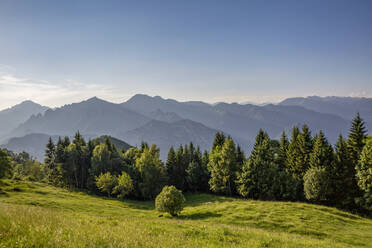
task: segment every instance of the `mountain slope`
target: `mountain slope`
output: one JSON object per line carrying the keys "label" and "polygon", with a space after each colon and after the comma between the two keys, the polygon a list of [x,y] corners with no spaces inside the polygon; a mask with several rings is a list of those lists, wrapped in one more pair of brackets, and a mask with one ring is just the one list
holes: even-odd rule
{"label": "mountain slope", "polygon": [[160,97],[152,97],[144,95],[136,95],[121,105],[125,107],[141,113],[146,114],[159,109],[165,112],[172,112],[177,113],[180,117],[198,122],[214,129],[221,130],[248,143],[253,141],[259,129],[261,128],[268,132],[274,138],[278,138],[280,134],[283,130],[287,130],[296,125],[308,124],[313,132],[317,132],[321,129],[325,131],[331,142],[335,142],[339,134],[347,132],[349,125],[348,121],[336,115],[321,113],[297,106],[268,105],[262,106],[257,106],[249,104],[243,105],[235,103],[230,104],[224,103],[220,103],[213,105],[198,102],[197,104],[190,102],[179,102],[169,99],[163,99]]}
{"label": "mountain slope", "polygon": [[371,129],[372,127],[372,98],[345,97],[334,97],[336,96],[325,97],[311,96],[305,98],[301,97],[295,98],[290,98],[286,99],[279,104],[282,105],[290,105],[301,106],[306,108],[312,110],[322,113],[330,113],[338,115],[348,120],[352,120],[355,116],[358,111]]}
{"label": "mountain slope", "polygon": [[100,143],[104,143],[107,138],[109,139],[111,143],[115,145],[118,150],[120,150],[124,148],[124,150],[127,150],[132,147],[132,146],[125,142],[114,137],[109,136],[105,135],[103,135],[99,137],[93,139],[93,141],[98,141]]}
{"label": "mountain slope", "polygon": [[143,140],[151,144],[157,144],[160,148],[161,156],[162,160],[166,159],[167,154],[171,146],[177,147],[182,144],[183,145],[193,142],[195,146],[199,145],[202,150],[208,149],[209,150],[212,145],[217,130],[212,129],[202,124],[189,120],[182,120],[171,123],[153,120],[143,126],[127,132],[124,136],[126,141],[134,145],[139,145]]}
{"label": "mountain slope", "polygon": [[30,133],[45,133],[51,135],[72,135],[78,130],[84,135],[92,136],[109,135],[120,138],[127,131],[141,126],[150,120],[149,118],[130,110],[126,109],[119,105],[104,101],[94,97],[85,101],[64,106],[54,110],[47,110],[44,115],[35,116],[31,117],[28,121],[21,125],[9,135],[12,137],[23,136]]}
{"label": "mountain slope", "polygon": [[[42,162],[44,157],[46,146],[48,142],[50,135],[39,133],[32,133],[34,134],[29,134],[22,137],[17,137],[9,139],[7,143],[0,146],[0,147],[5,148],[14,152],[19,153],[24,151],[28,153],[33,157]],[[53,141],[55,142],[58,140],[58,136],[52,136]]]}
{"label": "mountain slope", "polygon": [[43,114],[43,113],[49,108],[38,104],[31,101],[25,101],[12,107],[4,110],[0,111],[0,141],[3,135],[5,135],[14,129],[19,125],[24,122],[28,119],[33,115]]}

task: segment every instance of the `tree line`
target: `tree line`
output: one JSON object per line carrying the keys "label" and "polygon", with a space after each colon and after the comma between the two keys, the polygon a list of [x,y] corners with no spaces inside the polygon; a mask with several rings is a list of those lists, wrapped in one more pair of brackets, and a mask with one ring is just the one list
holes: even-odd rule
{"label": "tree line", "polygon": [[[227,137],[221,132],[217,133],[210,151],[202,151],[192,143],[170,148],[166,162],[161,162],[158,146],[143,143],[138,147],[118,150],[108,137],[103,143],[96,139],[86,142],[78,131],[71,142],[68,137],[58,139],[55,145],[51,137],[46,147],[44,166],[32,159],[16,155],[9,156],[9,152],[0,151],[0,176],[11,175],[28,179],[39,180],[45,175],[45,180],[56,186],[85,189],[95,193],[105,192],[108,196],[127,197],[141,199],[154,199],[165,185],[172,185],[185,192],[202,192],[264,200],[312,201],[345,209],[368,212],[372,212],[372,136],[368,137],[363,120],[357,115],[351,124],[348,136],[345,140],[341,135],[334,146],[330,144],[322,131],[313,136],[306,125],[292,128],[290,137],[283,131],[280,140],[271,139],[265,131],[259,130],[251,153],[247,158],[242,150],[231,137]],[[13,168],[4,166],[15,159],[19,160]]]}

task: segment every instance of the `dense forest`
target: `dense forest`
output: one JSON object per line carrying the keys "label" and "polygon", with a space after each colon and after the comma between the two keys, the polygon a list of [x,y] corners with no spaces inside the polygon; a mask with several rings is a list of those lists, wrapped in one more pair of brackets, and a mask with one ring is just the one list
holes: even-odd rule
{"label": "dense forest", "polygon": [[96,194],[104,193],[110,196],[124,197],[140,199],[154,199],[165,185],[173,185],[184,192],[203,192],[263,200],[296,201],[308,201],[316,203],[335,206],[340,208],[367,214],[372,212],[372,136],[368,137],[363,120],[358,113],[351,125],[348,137],[344,139],[341,135],[334,147],[330,144],[322,131],[313,136],[306,125],[292,128],[290,139],[284,131],[279,141],[271,139],[264,130],[259,130],[253,149],[247,157],[233,139],[220,132],[216,134],[214,142],[210,151],[202,151],[191,143],[170,149],[166,163],[161,161],[159,147],[142,143],[140,147],[118,150],[108,137],[103,143],[97,139],[86,142],[80,133],[76,133],[72,142],[68,137],[60,138],[55,145],[50,138],[46,147],[44,163],[42,164],[32,158],[26,152],[17,154],[4,150],[0,150],[0,177],[10,177],[37,181],[44,180],[56,186],[87,190]]}

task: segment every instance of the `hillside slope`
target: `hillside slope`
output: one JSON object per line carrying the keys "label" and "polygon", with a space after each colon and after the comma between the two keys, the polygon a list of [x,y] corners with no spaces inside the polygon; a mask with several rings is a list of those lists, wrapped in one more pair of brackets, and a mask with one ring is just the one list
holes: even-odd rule
{"label": "hillside slope", "polygon": [[186,195],[187,201],[186,207],[179,217],[172,218],[168,215],[159,218],[152,202],[124,201],[93,196],[80,192],[73,192],[39,183],[7,181],[0,182],[0,245],[7,247],[372,247],[372,220],[327,207],[302,203],[253,201],[202,194],[196,195]]}

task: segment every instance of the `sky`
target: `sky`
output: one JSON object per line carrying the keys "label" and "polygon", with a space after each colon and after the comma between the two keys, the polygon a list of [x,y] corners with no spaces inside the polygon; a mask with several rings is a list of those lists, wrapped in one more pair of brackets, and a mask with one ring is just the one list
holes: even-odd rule
{"label": "sky", "polygon": [[368,0],[298,0],[222,1],[218,0],[120,1],[79,1],[1,0],[0,5],[0,110],[27,99],[52,107],[80,101],[95,96],[114,102],[123,102],[135,94],[139,93],[176,99],[181,101],[198,100],[209,102],[278,102],[288,97],[320,95],[372,97],[372,1]]}

